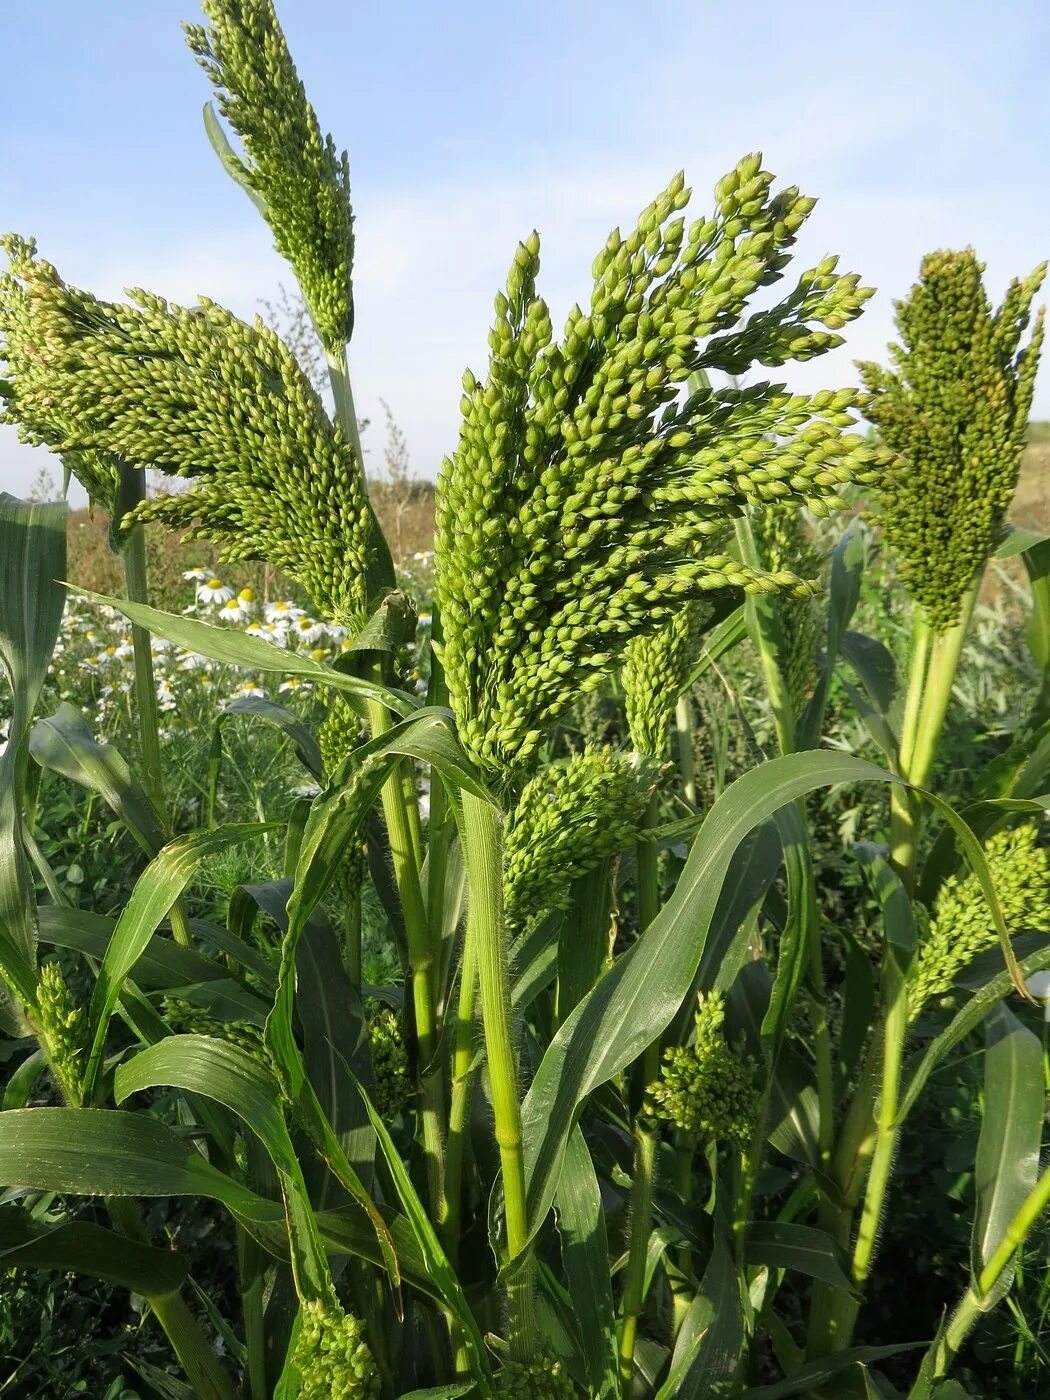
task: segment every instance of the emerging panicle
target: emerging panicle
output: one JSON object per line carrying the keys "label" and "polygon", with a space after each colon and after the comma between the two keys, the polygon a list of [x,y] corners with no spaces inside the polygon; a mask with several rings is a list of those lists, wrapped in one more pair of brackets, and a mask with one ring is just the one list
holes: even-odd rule
{"label": "emerging panicle", "polygon": [[375,999],[367,999],[365,1008],[375,1086],[375,1107],[384,1121],[391,1122],[403,1113],[410,1099],[412,1091],[408,1057],[399,1020],[392,1010]]}
{"label": "emerging panicle", "polygon": [[371,1397],[380,1395],[380,1382],[373,1358],[365,1340],[364,1328],[359,1319],[318,1302],[303,1302],[301,1314],[301,1324],[292,1359],[300,1377],[301,1387],[299,1394],[302,1400],[354,1400],[358,1397]]}
{"label": "emerging panicle", "polygon": [[747,504],[805,504],[821,514],[839,505],[843,485],[874,479],[880,454],[851,429],[856,395],[851,389],[794,395],[777,385],[683,391],[691,375],[818,354],[839,340],[833,330],[858,314],[869,292],[824,261],[778,307],[740,322],[749,296],[781,277],[796,231],[814,203],[791,189],[770,197],[771,177],[751,155],[718,186],[716,213],[687,225],[679,214],[690,198],[680,174],[646,210],[628,238],[615,231],[596,260],[590,309],[572,308],[561,342],[555,342],[547,306],[536,292],[540,242],[534,233],[517,249],[505,292],[497,296],[487,379],[465,375],[459,445],[441,472],[437,504],[437,585],[443,621],[445,673],[463,741],[479,761],[495,769],[527,761],[549,723],[612,668],[632,638],[658,629],[691,600],[724,588],[809,592],[809,585],[791,572],[754,573],[728,552],[731,519]]}
{"label": "emerging panicle", "polygon": [[[929,915],[919,905],[923,930],[913,979],[909,988],[909,1015],[914,1019],[929,1000],[947,993],[960,973],[981,952],[996,945],[997,936],[987,901],[975,874],[950,875],[939,888],[934,905]],[[1039,824],[1031,823],[994,833],[987,841],[985,853],[1007,926],[1013,932],[1024,930],[1050,934],[1050,850],[1038,845]]]}
{"label": "emerging panicle", "polygon": [[48,1061],[67,1101],[74,1106],[80,1102],[88,1029],[85,1011],[76,1005],[57,961],[48,961],[41,966],[38,980],[36,1014],[47,1049]]}
{"label": "emerging panicle", "polygon": [[19,422],[30,441],[42,442],[64,453],[88,454],[195,479],[191,489],[146,500],[126,520],[159,521],[221,543],[224,560],[263,558],[301,583],[330,618],[358,627],[367,612],[366,574],[375,555],[378,528],[369,506],[360,462],[282,341],[260,321],[250,327],[210,300],[183,309],[142,291],[132,293],[135,305],[105,302],[65,284],[51,265],[34,258],[31,245],[7,240],[11,264],[0,305],[9,378],[6,420]]}
{"label": "emerging panicle", "polygon": [[572,882],[588,873],[603,861],[625,849],[635,838],[658,773],[654,767],[640,764],[630,755],[605,748],[587,751],[544,769],[526,784],[508,819],[504,850],[504,908],[509,929],[520,930],[537,914],[569,908]]}
{"label": "emerging panicle", "polygon": [[[810,694],[815,676],[821,633],[821,614],[817,598],[779,593],[773,600],[782,647],[778,659],[796,719],[800,715]],[[807,578],[818,578],[824,570],[824,560],[812,541],[802,512],[762,508],[753,512],[751,518],[757,548],[765,567],[774,572],[790,569]]]}
{"label": "emerging panicle", "polygon": [[508,1360],[498,1375],[496,1393],[505,1400],[573,1400],[577,1392],[562,1362],[548,1352],[541,1352],[529,1360]]}
{"label": "emerging panicle", "polygon": [[710,606],[701,600],[685,604],[658,630],[635,637],[626,647],[622,675],[627,722],[632,742],[639,753],[657,760],[666,758],[669,745],[669,717],[696,661],[700,640],[710,615]]}
{"label": "emerging panicle", "polygon": [[323,135],[291,57],[271,0],[202,0],[209,25],[185,25],[189,45],[216,90],[220,110],[241,138],[249,161],[238,164],[239,175],[260,200],[277,248],[293,267],[323,345],[329,351],[337,351],[350,339],[353,327],[352,267],[354,247],[347,153],[337,153],[331,135]]}
{"label": "emerging panicle", "polygon": [[758,1100],[752,1064],[737,1057],[726,1042],[723,1032],[725,1007],[723,994],[713,992],[699,999],[695,1022],[695,1038],[690,1045],[667,1048],[659,1077],[648,1089],[647,1103],[651,1116],[672,1123],[682,1131],[707,1139],[732,1142],[743,1150],[749,1145],[757,1116]]}
{"label": "emerging panicle", "polygon": [[889,348],[895,370],[867,362],[858,365],[869,396],[865,411],[899,462],[881,486],[882,518],[886,535],[901,556],[903,572],[914,596],[935,631],[944,633],[958,620],[961,603],[991,551],[1016,488],[1043,335],[1044,313],[1040,310],[1026,344],[1021,344],[1034,297],[1044,279],[1046,263],[1011,285],[999,310],[993,313],[982,279],[984,267],[970,247],[962,251],[937,251],[923,259],[919,280],[905,299],[896,304],[900,343]]}

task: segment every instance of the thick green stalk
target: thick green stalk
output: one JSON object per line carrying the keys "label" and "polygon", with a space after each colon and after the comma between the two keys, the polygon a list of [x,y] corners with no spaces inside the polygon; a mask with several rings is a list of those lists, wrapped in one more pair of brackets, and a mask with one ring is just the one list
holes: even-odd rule
{"label": "thick green stalk", "polygon": [[[912,660],[901,735],[898,767],[901,776],[916,786],[925,786],[931,774],[949,705],[965,637],[976,600],[980,579],[979,574],[960,606],[959,620],[949,631],[937,634],[932,630],[916,604],[913,628]],[[915,796],[895,786],[891,793],[890,857],[908,891],[914,889],[916,848],[919,832],[919,811]]]}
{"label": "thick green stalk", "polygon": [[[748,594],[744,605],[750,634],[758,650],[781,754],[793,753],[795,746],[795,721],[793,701],[778,659],[782,646],[782,641],[773,602],[770,598]],[[738,548],[742,562],[755,570],[763,567],[747,515],[736,520],[734,524]]]}
{"label": "thick green stalk", "polygon": [[[421,885],[422,847],[418,805],[413,781],[399,769],[383,784],[381,798],[408,944],[420,1077],[423,1137],[432,1208],[439,1219],[443,1211],[442,1126],[445,1118],[441,1076],[434,1061],[437,1049],[437,1024],[434,988],[436,980],[435,961]],[[325,351],[337,420],[357,456],[362,472],[364,460],[345,347],[336,352]],[[372,737],[377,737],[391,727],[390,713],[379,701],[370,701],[367,710]]]}
{"label": "thick green stalk", "polygon": [[623,1311],[618,1350],[620,1380],[625,1389],[633,1383],[638,1323],[644,1302],[645,1269],[649,1237],[651,1230],[656,1154],[656,1134],[640,1128],[636,1133],[635,1157],[629,1253],[624,1282]]}
{"label": "thick green stalk", "polygon": [[[627,1386],[633,1380],[638,1323],[644,1303],[645,1263],[652,1226],[652,1209],[657,1137],[653,1128],[645,1123],[642,1114],[645,1090],[659,1075],[661,1046],[658,1038],[646,1048],[640,1061],[639,1108],[634,1125],[634,1175],[632,1185],[629,1248],[624,1284],[618,1354],[621,1382]],[[660,911],[658,853],[655,843],[643,839],[637,842],[636,851],[638,890],[638,937],[642,936]],[[658,816],[656,798],[652,797],[641,823],[643,831],[656,826]]]}
{"label": "thick green stalk", "polygon": [[[147,1296],[146,1300],[171,1343],[198,1400],[237,1400],[235,1389],[203,1331],[180,1293]],[[126,1197],[108,1197],[106,1203],[108,1212],[117,1230],[137,1243],[148,1243],[148,1236],[134,1202]]]}
{"label": "thick green stalk", "polygon": [[559,946],[558,976],[555,1021],[560,1025],[600,978],[609,961],[612,883],[612,859],[602,860],[596,868],[573,882],[573,909],[564,927]]}
{"label": "thick green stalk", "polygon": [[517,1358],[530,1358],[534,1350],[536,1334],[530,1260],[528,1256],[529,1235],[521,1124],[503,907],[502,817],[488,801],[465,790],[462,795],[463,847],[469,885],[468,921],[476,950],[483,1026],[491,1090],[495,1135],[500,1155],[509,1260],[518,1260],[521,1266],[513,1287],[508,1292],[512,1351]]}
{"label": "thick green stalk", "polygon": [[468,921],[461,961],[459,992],[454,1035],[449,1121],[446,1148],[443,1234],[446,1252],[454,1265],[458,1256],[462,1201],[462,1172],[469,1125],[470,1104],[473,1081],[474,1034],[478,973],[476,942],[473,925]]}

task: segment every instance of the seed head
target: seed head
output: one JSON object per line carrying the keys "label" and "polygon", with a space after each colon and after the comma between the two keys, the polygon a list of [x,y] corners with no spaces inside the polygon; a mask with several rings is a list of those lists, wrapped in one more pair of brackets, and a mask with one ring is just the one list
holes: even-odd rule
{"label": "seed head", "polygon": [[1044,311],[1039,311],[1026,345],[1021,346],[1033,299],[1045,276],[1046,263],[1011,285],[999,310],[993,312],[982,281],[983,266],[970,247],[962,251],[939,251],[924,257],[919,279],[905,300],[898,302],[896,320],[901,343],[889,347],[895,370],[864,362],[858,366],[869,395],[865,411],[899,462],[885,477],[880,494],[884,532],[901,557],[903,573],[926,618],[936,631],[945,632],[958,620],[960,604],[989,555],[1015,491],[1043,335]]}
{"label": "seed head", "polygon": [[695,1038],[692,1044],[667,1049],[659,1079],[648,1088],[647,1103],[651,1116],[674,1124],[680,1130],[707,1139],[733,1142],[743,1151],[750,1141],[757,1115],[758,1099],[752,1064],[737,1057],[723,1038],[725,1008],[722,993],[713,992],[700,998],[695,1021]]}
{"label": "seed head", "polygon": [[[909,995],[909,1014],[914,1019],[929,999],[947,994],[959,973],[980,953],[996,944],[997,936],[988,904],[975,874],[950,875],[939,888],[932,911],[927,914],[921,907],[920,930],[925,924]],[[986,844],[985,853],[1007,926],[1012,932],[1026,930],[1050,934],[1050,851],[1038,845],[1039,824],[1030,823],[992,834]]]}
{"label": "seed head", "polygon": [[0,313],[8,375],[6,421],[19,422],[26,438],[90,462],[111,463],[117,459],[195,480],[190,490],[156,496],[130,511],[125,523],[156,520],[221,543],[224,560],[263,558],[303,584],[326,615],[358,627],[366,613],[366,574],[376,553],[379,532],[368,504],[360,462],[286,346],[260,320],[250,327],[208,299],[185,309],[142,291],[131,292],[134,304],[108,303],[65,284],[52,265],[34,258],[32,245],[8,238],[10,270],[0,282]]}
{"label": "seed head", "polygon": [[840,504],[841,487],[876,475],[880,455],[854,431],[852,390],[793,396],[777,384],[683,393],[690,375],[712,368],[735,373],[755,362],[774,364],[823,352],[839,339],[821,328],[853,319],[869,293],[825,259],[773,310],[742,319],[751,294],[779,279],[797,230],[812,204],[792,189],[771,196],[771,177],[749,156],[719,188],[717,212],[688,224],[680,215],[691,195],[679,176],[647,207],[626,239],[614,231],[595,261],[590,309],[572,308],[561,341],[555,341],[547,305],[537,293],[538,239],[519,245],[505,290],[496,299],[487,378],[465,377],[459,445],[440,473],[437,507],[437,585],[443,621],[445,673],[463,741],[481,763],[499,769],[528,761],[548,724],[613,668],[633,637],[658,630],[686,604],[720,588],[811,592],[809,583],[790,572],[752,572],[728,553],[731,520],[747,504],[806,505],[821,514]]}
{"label": "seed head", "polygon": [[[816,598],[779,593],[773,599],[783,650],[778,659],[796,719],[801,714],[812,689],[821,634],[821,612]],[[824,561],[809,535],[803,512],[763,508],[752,513],[755,541],[764,564],[772,573],[789,569],[809,578],[819,578],[824,569]]]}
{"label": "seed head", "polygon": [[658,774],[654,766],[637,764],[630,755],[603,748],[587,751],[543,769],[525,785],[507,823],[504,850],[504,907],[509,929],[520,930],[536,915],[570,907],[572,883],[632,843]]}
{"label": "seed head", "polygon": [[367,999],[365,1008],[375,1087],[375,1107],[384,1121],[391,1122],[403,1113],[411,1096],[411,1083],[407,1053],[399,1020],[391,1009],[374,999]]}
{"label": "seed head", "polygon": [[622,678],[628,727],[635,750],[651,758],[662,761],[667,755],[669,744],[669,717],[697,658],[700,641],[710,615],[710,606],[702,601],[687,602],[657,631],[641,634],[630,641],[625,650]]}
{"label": "seed head", "polygon": [[79,1103],[88,1030],[85,1012],[75,1003],[58,962],[49,960],[40,967],[37,991],[36,1018],[46,1045],[47,1056],[53,1072],[68,1101],[75,1105]]}
{"label": "seed head", "polygon": [[324,136],[291,57],[271,0],[202,0],[209,25],[185,25],[189,45],[216,90],[219,109],[241,138],[248,158],[241,170],[246,184],[260,198],[278,250],[292,265],[324,347],[334,351],[350,340],[353,324],[352,268],[354,248],[347,153],[338,154],[330,135]]}
{"label": "seed head", "polygon": [[301,1388],[299,1394],[302,1400],[355,1400],[359,1397],[372,1397],[380,1394],[379,1377],[370,1351],[365,1340],[363,1324],[355,1317],[327,1307],[319,1302],[302,1303],[300,1330],[292,1359],[300,1377]]}
{"label": "seed head", "polygon": [[528,1361],[510,1360],[505,1363],[498,1376],[496,1390],[498,1395],[506,1400],[573,1400],[577,1392],[561,1361],[549,1353],[539,1353]]}

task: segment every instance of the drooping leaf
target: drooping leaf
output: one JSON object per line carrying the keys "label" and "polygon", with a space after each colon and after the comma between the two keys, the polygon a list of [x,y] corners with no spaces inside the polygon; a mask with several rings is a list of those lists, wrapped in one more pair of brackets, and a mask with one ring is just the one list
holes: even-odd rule
{"label": "drooping leaf", "polygon": [[[35,995],[36,929],[32,873],[24,839],[22,811],[28,760],[27,736],[57,638],[65,600],[65,588],[60,582],[66,571],[66,507],[64,503],[35,504],[21,501],[5,492],[0,494],[0,667],[11,690],[11,716],[6,747],[0,757],[0,972],[21,1001],[31,1003]],[[0,1011],[0,1022],[10,1033],[25,1033],[18,1015],[6,995]]]}
{"label": "drooping leaf", "polygon": [[419,708],[419,699],[357,676],[347,674],[247,633],[206,623],[193,618],[164,612],[145,605],[80,589],[70,589],[77,595],[97,604],[113,608],[153,634],[194,653],[222,663],[255,671],[295,676],[334,688],[365,700],[377,700],[399,715],[407,715]]}
{"label": "drooping leaf", "polygon": [[600,1189],[590,1155],[581,1130],[577,1126],[570,1137],[566,1152],[565,1167],[559,1182],[555,1205],[568,1290],[579,1326],[589,1394],[599,1400],[619,1396],[615,1316],[609,1270],[609,1249]]}
{"label": "drooping leaf", "polygon": [[[711,809],[695,841],[673,895],[644,934],[599,981],[562,1026],[545,1053],[521,1109],[531,1232],[538,1230],[553,1199],[567,1139],[584,1098],[634,1060],[663,1032],[688,994],[699,963],[733,854],[746,835],[790,802],[822,786],[861,781],[898,781],[890,773],[853,755],[814,750],[770,760],[742,776],[725,791]],[[940,815],[952,824],[989,902],[1016,984],[1020,975],[980,844],[948,804],[927,794]]]}
{"label": "drooping leaf", "polygon": [[90,1005],[91,1046],[84,1078],[84,1095],[89,1100],[100,1067],[109,1023],[123,984],[148,946],[154,931],[188,884],[203,859],[234,844],[251,839],[275,827],[275,823],[250,823],[230,826],[177,838],[164,847],[139,878],[118,921],[100,966]]}
{"label": "drooping leaf", "polygon": [[96,740],[86,719],[74,706],[63,702],[54,714],[37,720],[30,733],[30,754],[42,767],[65,777],[100,796],[123,823],[147,855],[154,857],[165,843],[165,832],[157,812],[120,753],[111,744],[101,744]]}
{"label": "drooping leaf", "polygon": [[[971,1269],[975,1282],[1002,1241],[1013,1218],[1035,1186],[1038,1177],[1045,1104],[1045,1091],[1042,1048],[1039,1038],[1001,1004],[992,1009],[985,1022],[986,1032],[984,1116],[978,1143],[975,1167],[976,1205],[971,1250]],[[989,1308],[1008,1289],[1013,1270],[1007,1269],[983,1303]]]}
{"label": "drooping leaf", "polygon": [[186,1259],[172,1250],[152,1247],[88,1222],[73,1220],[51,1225],[35,1220],[29,1211],[14,1205],[0,1207],[0,1267],[51,1270],[86,1274],[143,1295],[163,1295],[177,1291],[186,1278],[188,1267]]}

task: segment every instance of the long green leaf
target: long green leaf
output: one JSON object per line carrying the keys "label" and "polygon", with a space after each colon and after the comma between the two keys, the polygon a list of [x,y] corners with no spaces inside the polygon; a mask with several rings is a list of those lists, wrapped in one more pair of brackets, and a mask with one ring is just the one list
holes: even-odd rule
{"label": "long green leaf", "polygon": [[773,1221],[755,1221],[749,1226],[745,1247],[747,1264],[794,1270],[848,1292],[852,1287],[842,1249],[825,1231],[806,1225]]}
{"label": "long green leaf", "polygon": [[819,1386],[859,1363],[866,1364],[880,1361],[926,1345],[923,1341],[897,1345],[854,1347],[806,1364],[790,1377],[780,1382],[747,1389],[741,1396],[741,1400],[784,1400],[795,1395],[812,1396]]}
{"label": "long green leaf", "polygon": [[[1039,1038],[1001,1004],[986,1017],[986,1034],[984,1116],[978,1143],[975,1167],[976,1206],[971,1248],[971,1270],[975,1281],[1002,1241],[1010,1223],[1036,1185],[1045,1108],[1045,1092],[1042,1048]],[[1007,1268],[984,1304],[991,1307],[1008,1289],[1013,1270]]]}
{"label": "long green leaf", "polygon": [[84,1221],[70,1221],[49,1225],[36,1221],[27,1210],[16,1206],[0,1207],[0,1267],[51,1270],[86,1274],[143,1295],[159,1296],[176,1292],[186,1278],[188,1266],[184,1258],[170,1249],[157,1248],[132,1240],[113,1231]]}
{"label": "long green leaf", "polygon": [[99,970],[90,1005],[90,1018],[92,1042],[84,1079],[84,1098],[90,1098],[100,1068],[109,1023],[123,984],[148,946],[154,931],[188,884],[201,862],[209,855],[273,829],[275,823],[250,823],[230,826],[177,838],[162,849],[139,878],[119,919]]}
{"label": "long green leaf", "polygon": [[[544,1055],[521,1110],[531,1233],[543,1223],[553,1198],[569,1134],[585,1097],[638,1057],[665,1030],[691,988],[733,854],[747,834],[787,804],[821,787],[860,781],[900,781],[891,774],[867,761],[845,754],[817,751],[792,754],[763,763],[733,783],[713,805],[692,847],[674,894],[641,938],[611,968],[565,1022]],[[952,824],[988,899],[1003,945],[1009,950],[1009,938],[980,844],[947,803],[927,795],[939,813]],[[1021,979],[1011,949],[1008,956],[1015,984]]]}
{"label": "long green leaf", "polygon": [[[24,838],[22,813],[28,758],[26,738],[57,639],[66,593],[60,581],[66,572],[66,508],[64,503],[39,504],[23,502],[6,493],[0,493],[0,666],[11,688],[12,713],[6,746],[0,758],[0,972],[23,1003],[35,1000],[36,929],[32,874]],[[0,1024],[10,1031],[22,1033],[19,1018],[6,997],[0,1012]]]}
{"label": "long green leaf", "polygon": [[740,1285],[730,1250],[724,1240],[717,1239],[699,1289],[683,1321],[675,1343],[670,1376],[658,1392],[655,1400],[690,1400],[694,1397],[708,1397],[712,1400],[729,1395],[744,1340],[744,1324],[740,1296]]}
{"label": "long green leaf", "polygon": [[326,666],[298,653],[284,649],[261,638],[180,615],[170,614],[142,604],[75,588],[70,591],[97,604],[116,609],[134,623],[178,646],[222,663],[259,672],[292,675],[334,688],[366,700],[377,700],[399,715],[408,715],[420,706],[417,698]]}
{"label": "long green leaf", "polygon": [[53,715],[37,720],[30,733],[30,754],[42,767],[58,774],[99,795],[121,820],[145,852],[151,857],[157,854],[166,839],[163,826],[145,791],[135,778],[123,757],[112,745],[98,743],[86,719],[74,706],[63,702]]}
{"label": "long green leaf", "polygon": [[30,1108],[0,1112],[0,1182],[39,1190],[87,1196],[203,1196],[225,1204],[240,1220],[271,1225],[281,1209],[244,1187],[213,1166],[177,1132],[149,1116],[118,1110],[58,1108]]}
{"label": "long green leaf", "polygon": [[619,1395],[615,1317],[609,1269],[609,1249],[600,1189],[589,1152],[581,1130],[577,1127],[571,1134],[566,1152],[565,1168],[560,1179],[555,1204],[567,1283],[582,1340],[589,1395],[604,1400]]}
{"label": "long green leaf", "polygon": [[238,1046],[204,1035],[176,1035],[154,1044],[117,1068],[114,1084],[116,1101],[121,1104],[132,1094],[161,1084],[211,1098],[238,1116],[266,1148],[277,1170],[285,1200],[294,1273],[300,1298],[334,1302],[334,1286],[303,1176],[284,1118],[278,1085],[270,1070]]}

